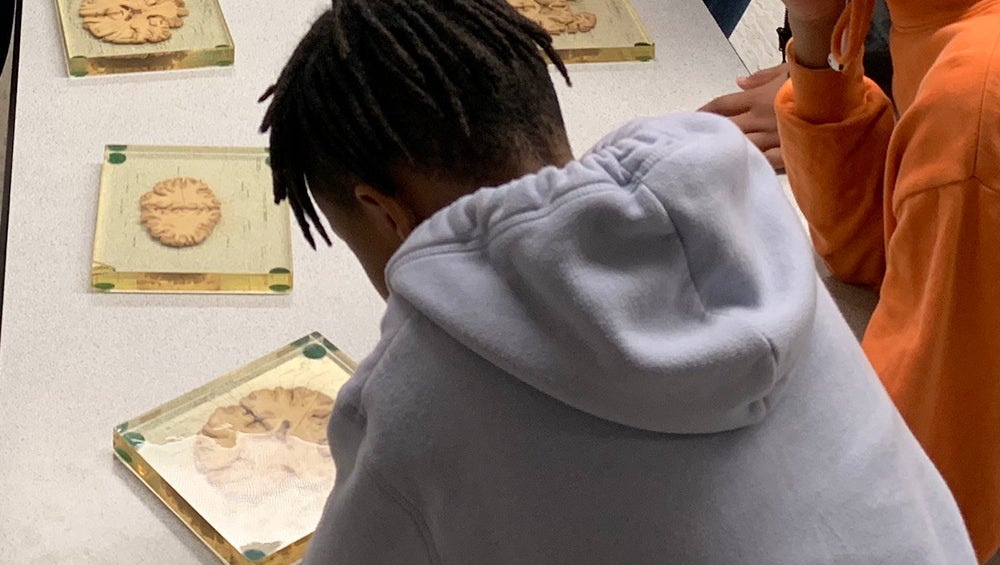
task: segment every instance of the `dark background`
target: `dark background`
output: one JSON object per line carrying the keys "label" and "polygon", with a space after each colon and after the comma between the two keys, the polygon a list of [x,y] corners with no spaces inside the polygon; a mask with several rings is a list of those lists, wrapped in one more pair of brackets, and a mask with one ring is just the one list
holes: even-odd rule
{"label": "dark background", "polygon": [[17,65],[19,53],[20,18],[23,0],[18,0],[6,6],[0,14],[0,50],[2,50],[3,64],[0,69],[10,66],[11,80],[10,96],[8,113],[6,117],[7,137],[6,145],[3,149],[7,155],[3,161],[4,165],[2,195],[0,199],[0,323],[2,323],[3,294],[7,249],[7,238],[9,214],[9,202],[11,175],[11,162],[14,139],[14,120],[16,103],[17,83]]}

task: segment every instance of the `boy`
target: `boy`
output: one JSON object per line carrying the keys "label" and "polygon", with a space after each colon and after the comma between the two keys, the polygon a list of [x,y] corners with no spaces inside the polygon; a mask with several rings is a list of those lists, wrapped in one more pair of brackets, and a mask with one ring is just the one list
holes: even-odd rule
{"label": "boy", "polygon": [[289,199],[308,240],[315,229],[329,243],[312,198],[388,301],[381,341],[340,393],[327,432],[337,465],[338,478],[305,561],[310,564],[393,563],[972,563],[972,550],[951,496],[899,417],[815,273],[808,244],[764,157],[725,119],[701,113],[634,122],[611,134],[580,160],[573,160],[543,53],[568,77],[547,35],[500,0],[335,0],[302,41],[276,83],[262,129],[270,131],[276,199]]}
{"label": "boy", "polygon": [[785,0],[795,37],[789,47],[791,79],[775,101],[789,181],[810,227],[817,250],[838,279],[879,289],[880,297],[862,342],[867,355],[912,430],[945,478],[958,501],[981,562],[1000,551],[1000,284],[1000,64],[1000,0],[890,0],[894,107],[875,85],[861,76],[864,32],[872,15],[872,0],[854,0],[845,12],[844,0]]}

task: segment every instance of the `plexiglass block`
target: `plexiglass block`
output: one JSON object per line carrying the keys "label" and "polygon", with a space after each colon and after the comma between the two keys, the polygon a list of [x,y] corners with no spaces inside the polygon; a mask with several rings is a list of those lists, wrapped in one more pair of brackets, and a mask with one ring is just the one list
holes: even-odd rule
{"label": "plexiglass block", "polygon": [[288,293],[292,287],[292,257],[289,207],[286,203],[274,205],[271,174],[267,149],[247,148],[168,147],[109,145],[105,148],[95,235],[91,280],[92,290],[104,292],[161,292]]}
{"label": "plexiglass block", "polygon": [[93,75],[232,65],[234,60],[234,44],[217,0],[55,0],[62,30],[68,73],[75,77]]}
{"label": "plexiglass block", "polygon": [[223,561],[233,565],[288,565],[301,560],[333,486],[335,470],[326,437],[326,427],[337,393],[353,372],[356,364],[318,333],[313,333],[275,352],[141,416],[116,426],[112,437],[116,456]]}
{"label": "plexiglass block", "polygon": [[565,63],[641,61],[650,61],[656,56],[654,43],[629,0],[562,0],[553,3],[545,2],[546,6],[560,4],[559,8],[546,7],[532,0],[507,0],[526,16],[537,21],[556,10],[563,10],[567,8],[576,14],[591,14],[597,19],[594,27],[588,31],[563,32],[553,36],[553,44]]}

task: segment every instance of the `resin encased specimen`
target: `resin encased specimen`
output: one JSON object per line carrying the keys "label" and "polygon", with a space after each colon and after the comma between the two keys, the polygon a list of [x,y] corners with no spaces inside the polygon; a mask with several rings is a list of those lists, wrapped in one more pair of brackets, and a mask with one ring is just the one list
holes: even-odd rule
{"label": "resin encased specimen", "polygon": [[140,219],[153,237],[165,245],[173,247],[185,247],[199,244],[207,238],[221,219],[221,204],[209,186],[201,180],[188,177],[177,177],[158,182],[151,190],[140,197],[141,214]]}
{"label": "resin encased specimen", "polygon": [[183,17],[190,15],[184,0],[83,0],[79,12],[85,27],[94,37],[110,43],[128,44],[156,43],[169,39],[172,35],[171,28],[180,28],[183,24]]}
{"label": "resin encased specimen", "polygon": [[569,5],[570,0],[508,0],[508,3],[524,16],[541,26],[551,35],[586,33],[593,29],[597,23],[597,18],[595,14],[587,12],[574,12]]}
{"label": "resin encased specimen", "polygon": [[239,400],[239,404],[217,408],[199,433],[195,445],[195,465],[215,487],[241,495],[249,484],[259,485],[256,490],[266,489],[264,485],[272,485],[276,488],[288,479],[321,484],[331,479],[335,471],[326,435],[326,429],[334,402],[330,396],[306,387],[282,388],[256,390]]}
{"label": "resin encased specimen", "polygon": [[[340,388],[349,381],[357,364],[321,335],[314,332],[114,428],[114,449],[118,459],[227,564],[293,565],[300,563],[336,480],[337,472],[330,445],[337,440],[325,434]],[[215,245],[218,232],[206,244]],[[153,240],[145,243],[159,247]]]}

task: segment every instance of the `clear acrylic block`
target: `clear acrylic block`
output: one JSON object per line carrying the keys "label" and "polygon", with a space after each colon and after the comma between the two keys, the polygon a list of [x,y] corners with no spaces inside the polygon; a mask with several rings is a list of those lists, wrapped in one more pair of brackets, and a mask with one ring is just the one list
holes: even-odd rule
{"label": "clear acrylic block", "polygon": [[327,421],[340,387],[351,377],[356,364],[318,333],[314,333],[113,429],[114,454],[223,561],[232,565],[289,565],[301,560],[333,486],[335,470],[326,436]]}
{"label": "clear acrylic block", "polygon": [[[564,32],[553,36],[553,46],[566,63],[644,61],[652,60],[655,56],[655,45],[629,0],[564,0],[571,11],[578,14],[585,13],[593,14],[596,18],[596,25],[590,31],[570,33]],[[507,0],[514,6],[531,2],[533,0]]]}
{"label": "clear acrylic block", "polygon": [[[69,74],[75,77],[95,75],[233,65],[234,60],[234,43],[217,0],[73,0],[55,0],[61,26],[66,62]],[[155,38],[169,37],[153,42],[129,43],[115,43],[98,37],[88,29],[88,22],[98,21],[102,32],[125,35],[146,33],[145,21],[153,21]],[[185,10],[187,14],[179,19],[180,27],[167,27],[161,14],[168,12],[173,15]],[[101,15],[86,18],[80,13],[84,2],[88,2],[87,15],[99,10]],[[159,2],[170,2],[160,7]]]}
{"label": "clear acrylic block", "polygon": [[[257,148],[176,147],[110,145],[105,148],[92,262],[91,287],[96,292],[251,293],[284,294],[292,289],[292,255],[290,213],[287,202],[275,206],[273,201],[271,172],[267,149]],[[184,246],[167,245],[151,231],[148,221],[144,223],[142,198],[161,183],[178,179],[192,179],[208,187],[216,199],[219,217],[211,231],[200,243]],[[192,198],[187,188],[173,196],[177,210],[167,210],[163,213],[185,213],[185,198]]]}

